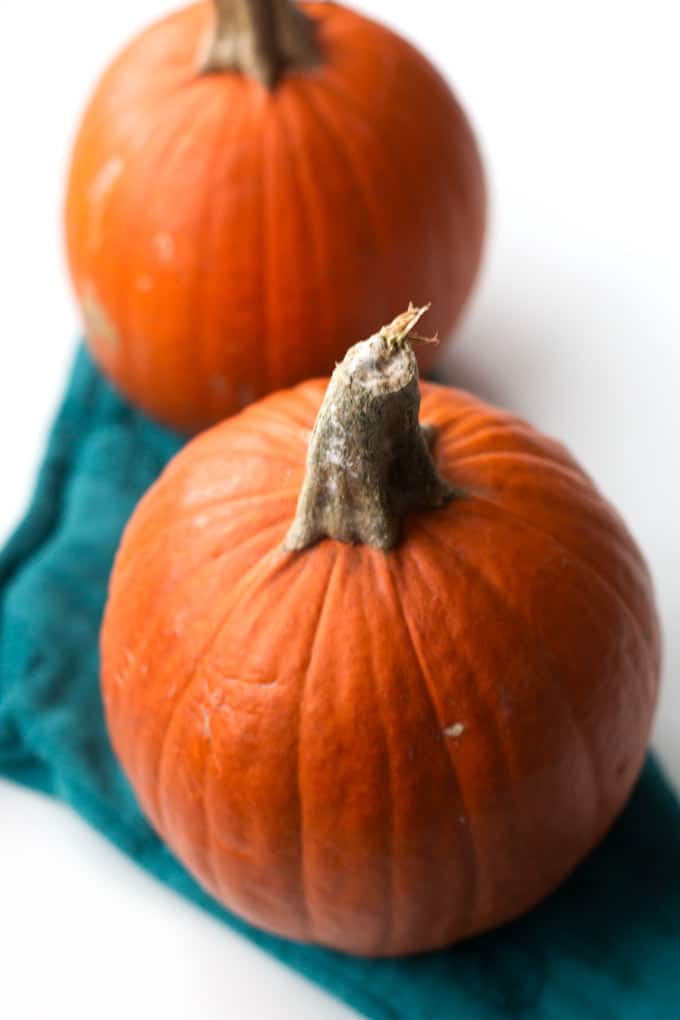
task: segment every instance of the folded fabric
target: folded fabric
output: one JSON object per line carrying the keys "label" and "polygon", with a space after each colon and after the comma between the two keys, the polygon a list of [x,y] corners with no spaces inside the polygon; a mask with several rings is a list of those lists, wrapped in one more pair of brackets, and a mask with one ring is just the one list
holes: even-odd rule
{"label": "folded fabric", "polygon": [[369,1017],[384,1020],[493,1020],[510,1017],[572,1020],[577,1016],[617,1020],[676,1020],[680,1015],[680,806],[656,763],[650,759],[626,810],[606,840],[555,894],[524,918],[493,933],[437,953],[399,960],[368,961],[285,941],[256,931],[218,906],[204,894],[149,828],[111,751],[104,723],[98,685],[98,631],[112,561],[123,527],[139,498],[182,442],[131,408],[104,381],[83,349],[78,354],[65,400],[53,429],[30,510],[0,557],[0,775],[63,799],[130,856],[163,881]]}

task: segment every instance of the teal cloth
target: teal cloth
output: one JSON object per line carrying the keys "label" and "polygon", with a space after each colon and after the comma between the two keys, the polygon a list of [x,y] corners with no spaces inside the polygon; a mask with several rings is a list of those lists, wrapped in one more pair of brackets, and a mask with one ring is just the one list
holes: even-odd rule
{"label": "teal cloth", "polygon": [[680,1016],[680,807],[654,760],[648,762],[627,809],[604,843],[553,896],[519,922],[446,951],[400,960],[371,962],[285,941],[258,932],[220,908],[203,893],[149,828],[114,758],[106,735],[99,695],[97,637],[111,563],[123,526],[141,495],[182,442],[133,410],[103,381],[84,350],[79,351],[66,397],[53,429],[30,510],[0,557],[0,774],[62,799],[151,873],[365,1015],[380,1020],[494,1020],[509,1017],[572,1020],[579,1017],[618,1020],[677,1020]]}

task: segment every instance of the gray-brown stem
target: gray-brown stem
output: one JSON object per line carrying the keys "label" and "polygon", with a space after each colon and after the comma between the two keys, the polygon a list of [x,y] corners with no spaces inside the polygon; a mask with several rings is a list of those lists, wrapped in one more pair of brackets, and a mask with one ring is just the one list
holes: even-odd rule
{"label": "gray-brown stem", "polygon": [[370,338],[353,346],[333,373],[313,430],[308,451],[306,473],[295,517],[284,544],[287,550],[301,550],[327,536],[348,543],[361,542],[386,551],[398,543],[401,519],[407,512],[443,507],[456,493],[454,488],[439,476],[428,447],[435,438],[433,426],[420,426],[418,418],[420,403],[417,363],[409,339],[418,320],[426,309],[410,309]]}
{"label": "gray-brown stem", "polygon": [[289,67],[313,67],[320,62],[321,57],[313,21],[291,0],[214,0],[215,12],[214,32],[201,67],[204,73],[236,70],[254,78],[269,89],[274,88],[284,70]]}

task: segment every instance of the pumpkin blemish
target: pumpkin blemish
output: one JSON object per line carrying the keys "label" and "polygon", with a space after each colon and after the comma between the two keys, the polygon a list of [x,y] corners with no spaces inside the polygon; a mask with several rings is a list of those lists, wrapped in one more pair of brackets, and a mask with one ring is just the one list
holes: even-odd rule
{"label": "pumpkin blemish", "polygon": [[119,344],[119,336],[115,325],[103,305],[94,287],[90,284],[85,290],[81,303],[81,308],[87,334],[92,338],[103,340],[112,351],[117,351]]}
{"label": "pumpkin blemish", "polygon": [[165,263],[171,262],[175,254],[175,243],[173,238],[168,232],[158,232],[153,239],[153,246],[160,260]]}
{"label": "pumpkin blemish", "polygon": [[124,166],[124,162],[120,156],[114,156],[105,163],[93,180],[89,188],[89,199],[92,204],[96,204],[101,202],[106,197],[121,174]]}

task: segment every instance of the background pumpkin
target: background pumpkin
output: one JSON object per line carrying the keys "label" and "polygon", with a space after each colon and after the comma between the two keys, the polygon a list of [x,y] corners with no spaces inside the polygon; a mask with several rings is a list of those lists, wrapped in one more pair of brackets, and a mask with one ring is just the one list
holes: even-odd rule
{"label": "background pumpkin", "polygon": [[480,158],[466,118],[442,78],[410,44],[374,22],[331,2],[294,6],[286,0],[216,0],[217,20],[211,3],[200,3],[171,15],[136,38],[105,73],[86,112],[74,147],[65,210],[68,259],[90,346],[100,365],[127,395],[153,415],[184,430],[194,430],[227,415],[269,391],[330,370],[354,338],[366,334],[411,299],[437,302],[438,324],[446,337],[458,318],[478,270],[484,225],[485,197]]}
{"label": "background pumpkin", "polygon": [[[364,955],[392,955],[440,946],[513,918],[549,892],[601,838],[626,800],[643,761],[658,689],[659,638],[650,580],[642,558],[621,520],[562,446],[515,418],[461,391],[424,384],[421,417],[429,426],[434,464],[418,425],[417,367],[406,338],[415,318],[409,316],[348,353],[329,386],[318,380],[270,397],[194,440],[178,455],[140,504],[125,533],[113,574],[102,636],[103,691],[112,741],[141,802],[158,831],[204,886],[232,910],[266,929]],[[356,544],[318,540],[325,533],[353,539]]]}

